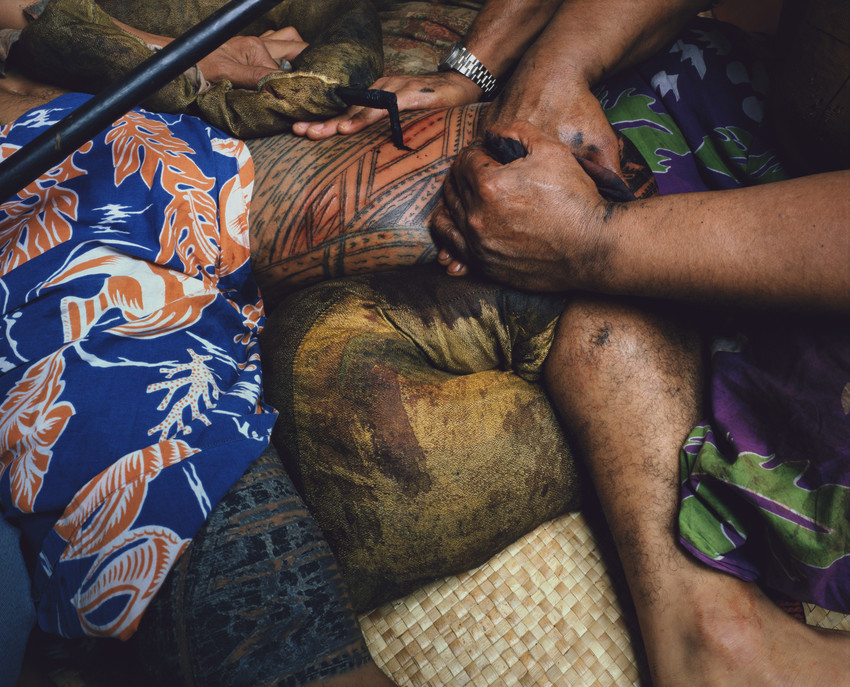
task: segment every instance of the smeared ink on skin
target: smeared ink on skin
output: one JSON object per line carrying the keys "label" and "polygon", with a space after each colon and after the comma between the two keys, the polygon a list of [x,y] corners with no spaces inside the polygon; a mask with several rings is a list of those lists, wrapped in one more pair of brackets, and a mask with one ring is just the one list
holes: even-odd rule
{"label": "smeared ink on skin", "polygon": [[574,134],[570,141],[570,145],[574,148],[581,148],[583,144],[583,132],[578,132]]}
{"label": "smeared ink on skin", "polygon": [[515,139],[507,138],[497,135],[488,130],[484,134],[484,146],[489,155],[501,164],[508,164],[527,155],[527,151],[520,141]]}
{"label": "smeared ink on skin", "polygon": [[422,93],[432,93],[436,91],[432,88],[426,87],[422,87],[419,92]]}
{"label": "smeared ink on skin", "polygon": [[[618,176],[606,168],[593,162],[574,155],[579,164],[595,183],[598,191],[603,198],[614,203],[631,201],[635,200],[635,196],[624,181]],[[493,158],[502,164],[507,164],[527,155],[527,151],[520,141],[503,137],[495,134],[488,130],[484,136],[484,147]],[[573,140],[581,139],[581,134],[576,134]],[[605,210],[607,219],[609,211]]]}
{"label": "smeared ink on skin", "polygon": [[597,347],[601,347],[605,345],[610,337],[611,333],[611,324],[606,322],[605,324],[600,327],[591,340],[592,344]]}
{"label": "smeared ink on skin", "polygon": [[361,89],[338,86],[335,91],[339,98],[348,106],[354,105],[387,110],[390,121],[391,134],[394,145],[401,150],[412,150],[405,145],[401,126],[396,94],[392,92],[376,89]]}

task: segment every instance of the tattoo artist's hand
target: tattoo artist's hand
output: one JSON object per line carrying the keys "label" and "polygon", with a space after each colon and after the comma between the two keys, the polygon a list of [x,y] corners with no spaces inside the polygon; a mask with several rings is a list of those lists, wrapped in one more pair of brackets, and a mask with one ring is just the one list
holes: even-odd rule
{"label": "tattoo artist's hand", "polygon": [[569,147],[526,123],[521,123],[505,128],[494,127],[495,134],[520,140],[528,155],[505,165],[498,164],[478,143],[467,148],[455,159],[443,189],[444,204],[432,217],[432,233],[440,252],[438,260],[453,275],[465,274],[469,266],[489,277],[516,287],[549,291],[563,290],[587,284],[586,276],[600,268],[606,254],[606,246],[601,240],[601,227],[613,207],[598,194],[595,184],[575,160]]}
{"label": "tattoo artist's hand", "polygon": [[[482,94],[482,90],[467,78],[455,72],[448,71],[409,76],[398,76],[384,77],[375,82],[370,88],[396,92],[399,111],[408,110],[450,107],[477,102]],[[337,116],[322,122],[296,122],[292,128],[293,133],[313,139],[323,139],[338,134],[350,134],[358,132],[386,116],[386,111],[378,109],[354,106]]]}
{"label": "tattoo artist's hand", "polygon": [[306,46],[297,31],[291,26],[277,31],[268,32],[262,36],[239,36],[232,38],[199,62],[198,66],[206,79],[214,83],[228,78],[236,88],[255,88],[260,79],[271,73],[281,71],[280,62],[284,59],[291,60],[301,52]]}
{"label": "tattoo artist's hand", "polygon": [[620,166],[618,141],[597,99],[582,79],[568,77],[548,80],[540,75],[529,73],[524,60],[496,100],[485,113],[484,127],[508,126],[516,122],[528,121],[543,132],[558,139],[569,147],[576,156],[589,160],[610,170],[622,178],[622,172]]}

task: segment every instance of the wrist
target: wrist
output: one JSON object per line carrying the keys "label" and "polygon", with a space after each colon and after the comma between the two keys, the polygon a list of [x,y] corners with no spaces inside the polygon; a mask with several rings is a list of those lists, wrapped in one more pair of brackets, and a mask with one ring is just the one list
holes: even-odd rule
{"label": "wrist", "polygon": [[490,100],[495,94],[497,83],[496,78],[482,62],[458,41],[449,50],[441,59],[438,64],[438,71],[450,71],[460,74],[480,89],[484,100]]}

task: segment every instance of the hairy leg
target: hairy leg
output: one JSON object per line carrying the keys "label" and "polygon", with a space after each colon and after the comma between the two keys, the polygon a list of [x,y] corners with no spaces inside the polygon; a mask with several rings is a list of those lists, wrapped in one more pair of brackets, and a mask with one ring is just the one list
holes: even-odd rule
{"label": "hairy leg", "polygon": [[386,126],[374,126],[354,135],[317,141],[286,135],[248,141],[256,169],[250,233],[253,270],[269,307],[273,307],[278,299],[297,288],[330,278],[433,261],[437,256],[428,228],[428,219],[439,198],[444,174],[460,149],[473,139],[482,106],[444,110],[403,113],[404,141],[410,150],[398,150],[392,143]]}
{"label": "hairy leg", "polygon": [[586,461],[615,540],[636,607],[655,687],[711,685],[846,685],[850,668],[850,641],[841,633],[824,633],[805,626],[778,608],[754,585],[712,570],[691,558],[677,543],[676,520],[678,505],[678,452],[686,436],[700,419],[702,357],[698,336],[675,325],[663,315],[642,312],[623,302],[577,300],[565,310],[546,368],[546,378],[553,401],[572,432]]}

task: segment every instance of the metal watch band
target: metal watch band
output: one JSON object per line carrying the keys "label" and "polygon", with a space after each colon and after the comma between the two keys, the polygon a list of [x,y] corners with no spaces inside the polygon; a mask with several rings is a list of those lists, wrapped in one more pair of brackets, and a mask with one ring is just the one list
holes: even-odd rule
{"label": "metal watch band", "polygon": [[489,99],[495,91],[497,84],[497,80],[475,55],[458,42],[452,45],[451,49],[439,62],[438,67],[440,71],[454,70],[468,78],[481,88],[485,99]]}

